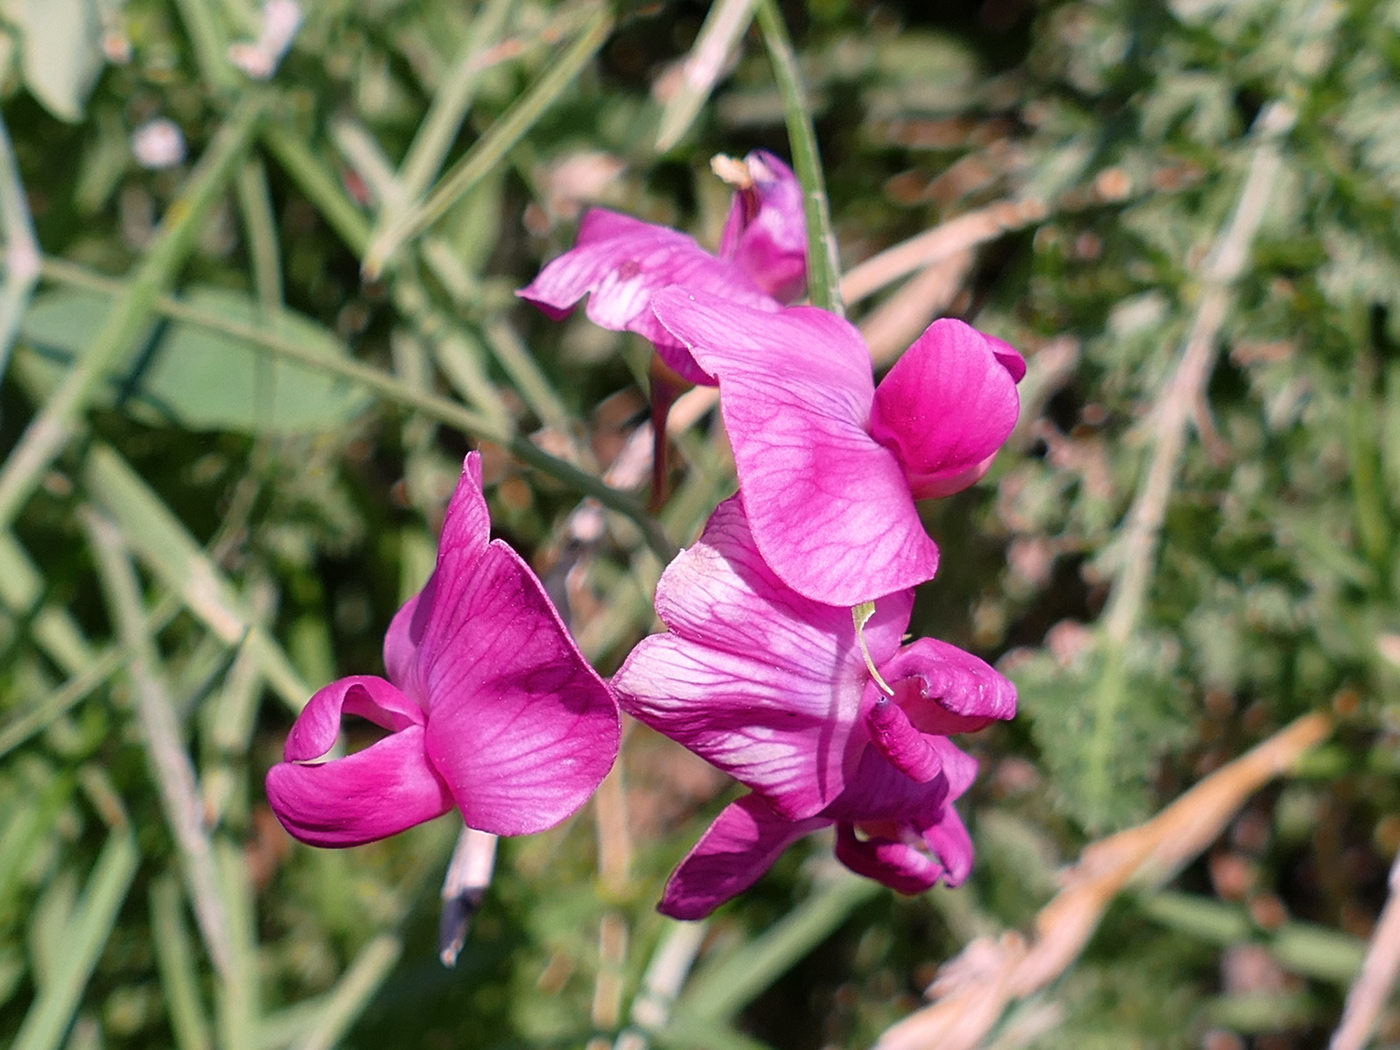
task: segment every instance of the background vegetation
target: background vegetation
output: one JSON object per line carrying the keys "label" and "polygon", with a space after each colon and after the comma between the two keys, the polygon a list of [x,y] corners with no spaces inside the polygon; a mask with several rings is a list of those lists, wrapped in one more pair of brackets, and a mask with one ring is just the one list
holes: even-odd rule
{"label": "background vegetation", "polygon": [[[292,846],[268,811],[260,785],[297,707],[336,675],[377,672],[384,626],[430,570],[443,503],[469,446],[483,448],[494,523],[564,599],[584,650],[607,673],[652,625],[650,594],[663,563],[646,542],[628,472],[627,443],[645,417],[646,345],[574,319],[555,325],[511,295],[573,240],[580,206],[598,202],[717,240],[729,192],[707,169],[712,154],[788,148],[783,96],[749,4],[716,5],[739,18],[713,88],[683,74],[708,6],[528,0],[318,0],[269,80],[229,61],[229,44],[255,42],[265,13],[251,0],[11,0],[0,5],[0,219],[6,250],[0,316],[0,1040],[21,1049],[164,1046],[252,1050],[293,1047],[866,1046],[915,1009],[939,965],[972,942],[933,1022],[887,1033],[888,1046],[955,1046],[972,996],[988,994],[986,1046],[1300,1048],[1326,1042],[1386,897],[1386,869],[1400,842],[1400,229],[1400,3],[1390,0],[820,1],[783,4],[821,148],[849,310],[885,364],[936,315],[960,315],[1028,354],[1023,423],[986,482],[928,510],[945,568],[922,595],[914,626],[996,659],[1021,687],[1023,717],[969,740],[984,773],[964,805],[980,858],[968,886],[908,900],[840,872],[820,838],[793,850],[755,890],[703,926],[675,925],[652,912],[665,875],[733,789],[671,743],[633,726],[619,769],[587,811],[554,833],[503,843],[496,879],[455,970],[437,962],[438,889],[457,830],[447,818],[375,846],[337,853]],[[723,438],[699,394],[675,429],[674,495],[658,517],[669,543],[685,545],[734,482]],[[132,136],[160,118],[181,131],[187,156],[157,170],[138,161]],[[1222,792],[1191,795],[1145,832],[1109,840],[1060,883],[1056,873],[1099,837],[1141,825],[1210,773]],[[1034,926],[1058,956],[1032,980],[1001,981]],[[1289,722],[1313,716],[1259,767],[1231,763]],[[574,512],[588,493],[610,503],[600,532]],[[1400,1014],[1383,1014],[1378,1039],[1400,1046]]]}

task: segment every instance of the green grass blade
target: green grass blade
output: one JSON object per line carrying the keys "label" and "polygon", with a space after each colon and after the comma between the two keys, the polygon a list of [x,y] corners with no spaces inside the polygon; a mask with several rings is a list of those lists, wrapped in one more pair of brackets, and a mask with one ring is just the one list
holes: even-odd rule
{"label": "green grass blade", "polygon": [[429,227],[496,165],[569,87],[606,41],[614,25],[614,19],[607,7],[600,5],[576,40],[532,87],[520,96],[444,177],[421,204],[411,207],[371,243],[364,256],[362,269],[368,278],[376,278],[403,244]]}
{"label": "green grass blade", "polygon": [[178,1050],[213,1050],[213,1041],[206,1012],[197,983],[198,972],[187,929],[181,915],[180,894],[177,882],[172,876],[164,875],[154,882],[150,891],[153,943],[171,1026]]}
{"label": "green grass blade", "polygon": [[145,329],[159,296],[173,280],[189,256],[213,206],[229,184],[245,154],[263,113],[263,95],[250,94],[217,133],[176,200],[171,204],[149,250],[104,323],[87,355],[74,365],[28,427],[0,470],[0,529],[11,526],[47,468],[76,432],[77,423],[100,382]]}
{"label": "green grass blade", "polygon": [[795,172],[803,187],[808,239],[808,284],[812,305],[839,314],[843,313],[839,281],[840,268],[836,241],[831,225],[829,205],[814,127],[791,41],[776,0],[758,0],[757,19],[768,51],[783,104]]}
{"label": "green grass blade", "polygon": [[867,879],[843,875],[820,887],[767,932],[750,942],[724,961],[722,966],[708,970],[696,978],[677,1006],[677,1020],[688,1017],[707,1022],[725,1022],[759,995],[841,925],[854,909],[884,890],[879,884]]}
{"label": "green grass blade", "polygon": [[71,923],[67,941],[68,950],[59,960],[50,980],[35,999],[21,1026],[11,1050],[57,1050],[72,1023],[83,993],[112,930],[135,875],[140,857],[132,831],[125,826],[112,831],[94,867]]}

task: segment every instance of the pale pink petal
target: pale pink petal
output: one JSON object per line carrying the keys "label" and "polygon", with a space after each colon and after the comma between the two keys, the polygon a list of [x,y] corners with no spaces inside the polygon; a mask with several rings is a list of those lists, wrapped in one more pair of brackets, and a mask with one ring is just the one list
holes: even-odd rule
{"label": "pale pink petal", "polygon": [[[943,734],[972,731],[995,719],[1009,719],[1015,715],[1017,700],[1015,685],[978,657],[937,639],[922,638],[904,647],[889,660],[877,664],[886,680],[895,684],[899,702],[915,726],[925,733]],[[867,693],[868,702],[876,699]]]}
{"label": "pale pink petal", "polygon": [[575,646],[537,577],[512,549],[500,541],[486,542],[486,504],[481,491],[480,454],[471,453],[448,511],[433,580],[420,598],[408,633],[419,643],[415,675],[429,701],[426,748],[434,767],[448,784],[468,826],[502,835],[529,834],[555,825],[583,806],[616,758],[620,732],[616,701]]}
{"label": "pale pink petal", "polygon": [[705,917],[721,904],[750,887],[768,870],[786,848],[798,839],[828,824],[825,820],[788,821],[778,816],[754,795],[747,795],[725,808],[671,876],[657,910],[675,919],[697,919]]}
{"label": "pale pink petal", "polygon": [[[780,815],[796,819],[815,814],[841,793],[855,758],[851,733],[858,720],[868,672],[858,647],[850,610],[809,601],[783,585],[758,554],[737,498],[718,507],[699,542],[672,561],[657,587],[656,609],[671,632],[639,642],[612,682],[622,707],[633,716],[674,739],[761,794]],[[901,591],[880,600],[864,632],[876,660],[894,656],[912,608],[912,591]]]}
{"label": "pale pink petal", "polygon": [[357,715],[383,728],[395,731],[425,723],[425,712],[417,703],[389,682],[374,676],[352,676],[335,681],[315,693],[302,710],[288,735],[284,748],[284,759],[289,762],[304,762],[319,759],[331,750],[339,736],[343,713]]}
{"label": "pale pink petal", "polygon": [[837,827],[835,856],[848,868],[857,874],[876,880],[903,894],[912,895],[924,892],[937,884],[944,871],[943,865],[927,854],[907,844],[880,837],[858,838],[853,825],[841,822]]}
{"label": "pale pink petal", "polygon": [[424,750],[424,731],[420,725],[411,725],[352,755],[320,764],[278,763],[268,772],[265,788],[272,809],[289,834],[308,844],[325,847],[350,847],[386,837],[448,812],[454,804],[450,792],[430,766]]}
{"label": "pale pink petal", "polygon": [[516,293],[557,319],[565,315],[584,295],[590,296],[585,313],[596,325],[614,331],[631,331],[650,340],[667,364],[690,382],[713,385],[713,379],[697,365],[683,347],[660,323],[649,309],[653,293],[675,284],[713,293],[726,300],[776,312],[781,305],[765,293],[742,268],[706,252],[687,234],[596,208],[586,215],[577,246],[546,265],[533,282]]}
{"label": "pale pink petal", "polygon": [[849,606],[922,583],[937,571],[937,548],[925,532],[897,457],[867,433],[873,389],[868,352],[857,331],[843,319],[814,308],[791,308],[779,314],[762,313],[715,297],[674,288],[656,294],[652,307],[667,328],[689,348],[699,365],[719,378],[723,417],[734,451],[742,496],[759,550],[781,580],[804,596],[828,604]]}
{"label": "pale pink petal", "polygon": [[992,340],[957,319],[936,320],[896,363],[875,391],[871,427],[874,438],[896,453],[917,499],[948,495],[980,478],[1015,426],[1019,413],[1019,399],[1010,365],[1000,357]]}
{"label": "pale pink petal", "polygon": [[746,157],[747,167],[754,180],[752,187],[737,192],[723,234],[719,256],[734,262],[748,272],[763,290],[781,302],[790,303],[801,297],[805,289],[807,273],[807,237],[802,187],[793,172],[776,156],[766,151],[754,151]]}

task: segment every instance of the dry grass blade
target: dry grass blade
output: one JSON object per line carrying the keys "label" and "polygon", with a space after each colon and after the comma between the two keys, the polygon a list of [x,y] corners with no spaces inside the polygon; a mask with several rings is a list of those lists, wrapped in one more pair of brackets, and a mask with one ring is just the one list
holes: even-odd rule
{"label": "dry grass blade", "polygon": [[874,256],[851,269],[841,280],[841,294],[847,305],[857,302],[906,275],[953,257],[978,245],[994,239],[1004,233],[1044,219],[1048,212],[1045,204],[1036,199],[1018,202],[1001,201],[950,220]]}
{"label": "dry grass blade", "polygon": [[1329,717],[1316,713],[1304,716],[1230,764],[1213,773],[1148,822],[1100,840],[1085,849],[1079,862],[1065,873],[1062,890],[1037,916],[1035,934],[1028,939],[1012,931],[996,941],[979,937],[943,967],[929,991],[935,1002],[886,1030],[877,1044],[877,1050],[971,1050],[983,1042],[1012,1000],[1027,997],[1059,977],[1080,955],[1112,900],[1129,884],[1160,884],[1195,857],[1216,838],[1249,795],[1275,776],[1292,769],[1300,757],[1327,737],[1332,727]]}
{"label": "dry grass blade", "polygon": [[1368,1042],[1380,1013],[1390,995],[1400,971],[1400,853],[1396,855],[1389,874],[1387,900],[1373,934],[1362,969],[1348,994],[1341,1021],[1329,1044],[1329,1050],[1361,1050]]}

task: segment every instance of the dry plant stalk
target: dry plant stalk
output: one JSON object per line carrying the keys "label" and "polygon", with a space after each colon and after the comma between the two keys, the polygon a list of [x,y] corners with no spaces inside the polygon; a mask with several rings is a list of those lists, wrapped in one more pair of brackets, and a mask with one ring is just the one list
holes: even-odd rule
{"label": "dry plant stalk", "polygon": [[1329,1050],[1361,1050],[1368,1042],[1379,1015],[1391,993],[1400,969],[1400,853],[1397,853],[1389,874],[1387,900],[1375,928],[1360,972],[1348,993],[1341,1021],[1329,1044]]}
{"label": "dry plant stalk", "polygon": [[1275,776],[1292,769],[1300,757],[1330,735],[1332,722],[1325,714],[1315,713],[1302,717],[1239,758],[1210,775],[1148,822],[1093,843],[1084,850],[1078,863],[1064,872],[1062,890],[1038,914],[1033,937],[1010,931],[997,940],[978,938],[942,967],[928,991],[934,1002],[884,1032],[876,1050],[973,1050],[987,1036],[1012,1000],[1029,996],[1058,978],[1080,955],[1112,900],[1130,884],[1159,886],[1202,852],[1220,833],[1249,796]]}

